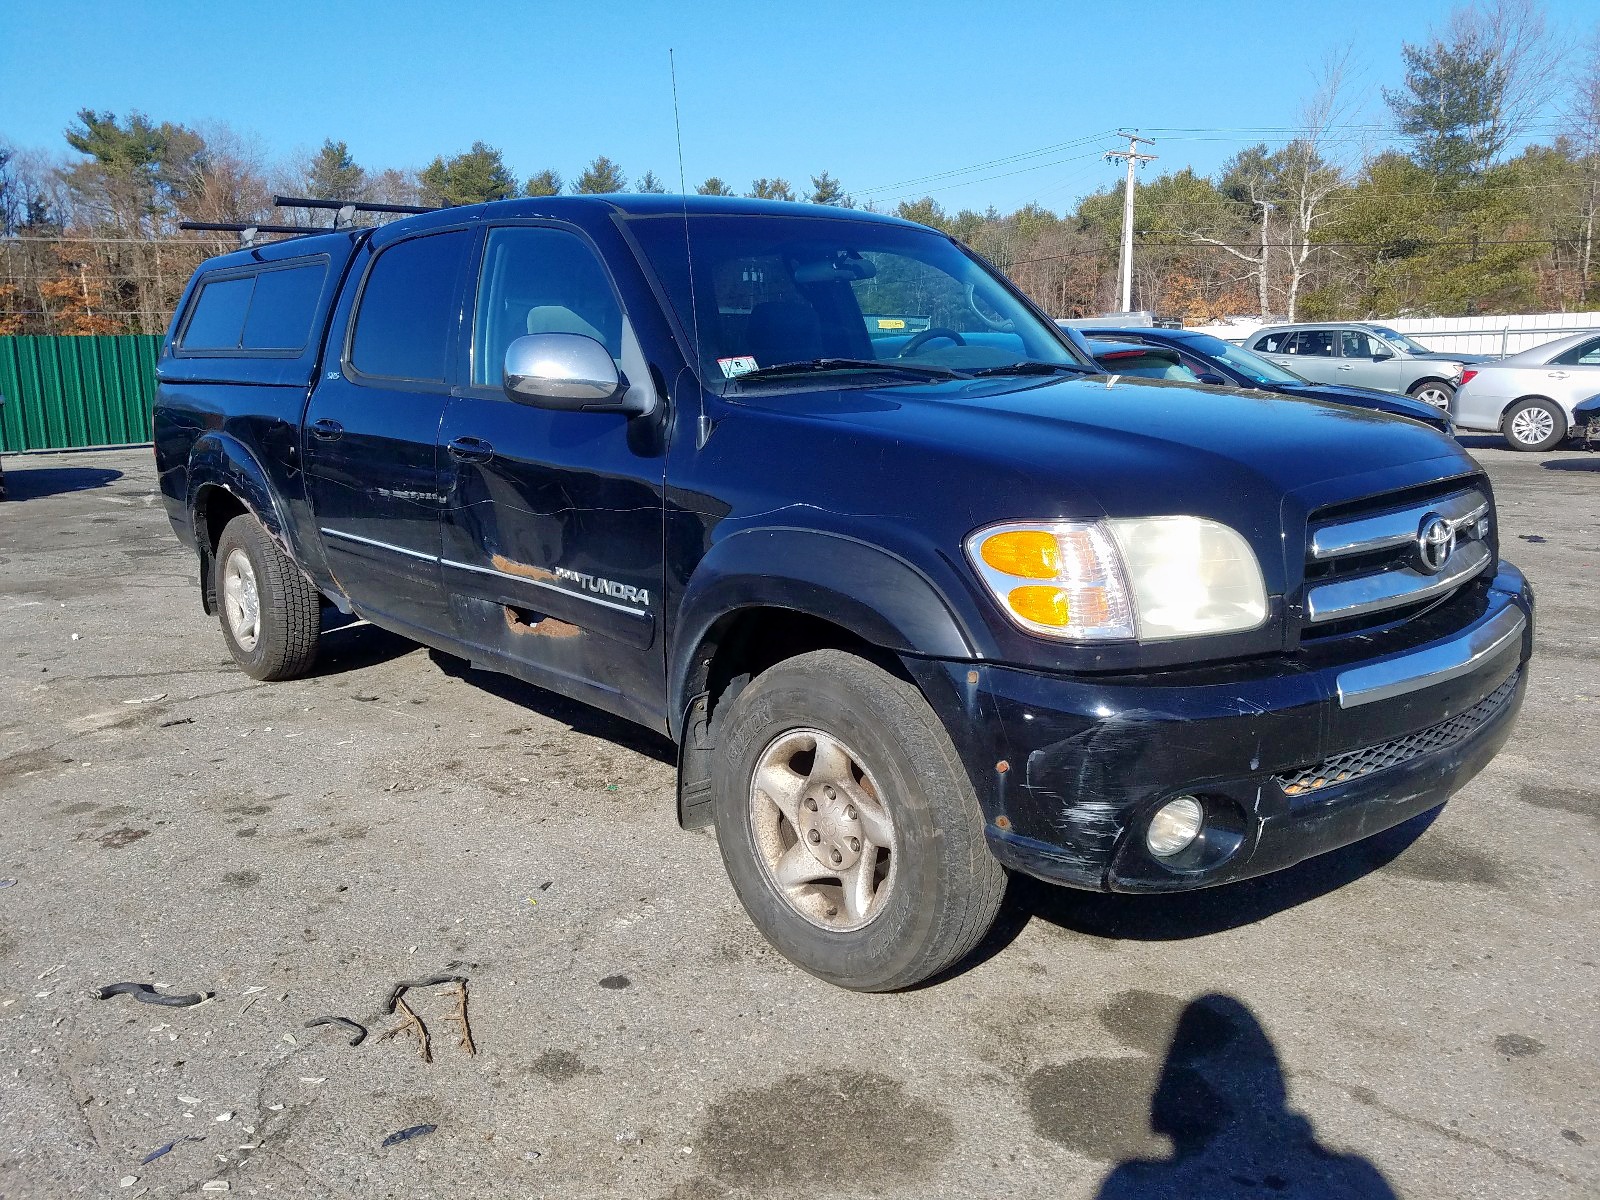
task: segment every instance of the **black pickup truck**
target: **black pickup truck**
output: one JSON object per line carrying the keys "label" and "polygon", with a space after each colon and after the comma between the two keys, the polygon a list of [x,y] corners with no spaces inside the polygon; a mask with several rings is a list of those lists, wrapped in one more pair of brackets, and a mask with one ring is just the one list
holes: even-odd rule
{"label": "black pickup truck", "polygon": [[1146,894],[1211,886],[1282,868],[1434,808],[1482,768],[1508,737],[1525,691],[1534,606],[1522,574],[1501,559],[1489,480],[1448,437],[1412,421],[1325,403],[1103,374],[1004,276],[942,233],[884,216],[791,204],[642,195],[509,200],[277,242],[208,260],[188,284],[162,358],[153,436],[161,487],[175,531],[199,553],[202,599],[244,671],[266,681],[309,672],[329,607],[661,731],[679,745],[679,819],[714,824],[731,881],[752,919],[787,957],[829,981],[866,991],[905,987],[951,966],[979,942],[999,909],[1008,868],[1074,887]]}

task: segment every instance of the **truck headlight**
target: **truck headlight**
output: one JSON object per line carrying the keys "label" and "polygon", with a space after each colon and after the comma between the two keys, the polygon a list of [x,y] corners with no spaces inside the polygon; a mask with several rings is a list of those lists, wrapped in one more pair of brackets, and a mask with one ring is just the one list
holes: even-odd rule
{"label": "truck headlight", "polygon": [[966,553],[991,594],[1016,624],[1032,632],[1071,641],[1154,640],[1235,632],[1255,628],[1266,619],[1265,584],[1253,551],[1237,532],[1217,522],[1187,515],[1095,521],[1053,521],[1006,523],[981,529],[966,539]]}

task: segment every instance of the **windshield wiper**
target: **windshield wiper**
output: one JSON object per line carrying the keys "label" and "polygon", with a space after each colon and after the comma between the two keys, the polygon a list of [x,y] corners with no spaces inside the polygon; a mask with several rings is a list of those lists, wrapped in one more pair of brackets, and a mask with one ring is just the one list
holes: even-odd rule
{"label": "windshield wiper", "polygon": [[809,360],[777,364],[743,373],[735,377],[736,382],[757,381],[791,375],[840,371],[867,371],[897,375],[918,380],[944,380],[970,378],[967,373],[947,368],[888,361],[841,358],[818,358]]}
{"label": "windshield wiper", "polygon": [[1024,360],[1011,364],[982,368],[969,373],[974,377],[1009,375],[1045,375],[1061,373],[1101,374],[1103,369],[1076,363],[1059,363],[1034,360]]}

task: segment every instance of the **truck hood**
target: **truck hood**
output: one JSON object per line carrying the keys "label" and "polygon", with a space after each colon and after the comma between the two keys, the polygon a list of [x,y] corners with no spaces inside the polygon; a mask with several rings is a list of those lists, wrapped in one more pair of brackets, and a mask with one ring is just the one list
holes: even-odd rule
{"label": "truck hood", "polygon": [[1246,536],[1269,563],[1303,556],[1304,516],[1314,508],[1476,471],[1476,464],[1449,437],[1420,423],[1342,404],[1177,382],[1100,376],[1084,378],[1009,378],[739,397],[739,403],[823,426],[813,434],[773,427],[750,434],[769,447],[779,439],[791,447],[793,490],[818,508],[849,507],[859,521],[881,518],[886,530],[949,523],[937,535],[947,546],[985,523],[1032,518],[1189,514],[1223,521]]}

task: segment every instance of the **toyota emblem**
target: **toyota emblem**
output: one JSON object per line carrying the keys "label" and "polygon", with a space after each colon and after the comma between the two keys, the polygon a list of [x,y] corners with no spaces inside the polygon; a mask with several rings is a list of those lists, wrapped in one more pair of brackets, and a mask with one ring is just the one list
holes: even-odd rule
{"label": "toyota emblem", "polygon": [[1430,513],[1422,520],[1417,536],[1417,547],[1421,565],[1428,573],[1435,574],[1442,570],[1454,552],[1457,535],[1452,524],[1436,513]]}

